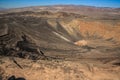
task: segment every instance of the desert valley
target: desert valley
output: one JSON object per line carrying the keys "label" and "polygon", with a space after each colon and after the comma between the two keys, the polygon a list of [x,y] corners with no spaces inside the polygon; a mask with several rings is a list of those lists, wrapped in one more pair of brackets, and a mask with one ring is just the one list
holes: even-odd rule
{"label": "desert valley", "polygon": [[[18,78],[21,77],[27,80],[120,80],[120,8],[106,8],[87,6],[64,5],[55,5],[53,6],[41,6],[29,7],[0,10],[0,80],[7,80],[13,75]],[[9,79],[12,80],[14,79]]]}

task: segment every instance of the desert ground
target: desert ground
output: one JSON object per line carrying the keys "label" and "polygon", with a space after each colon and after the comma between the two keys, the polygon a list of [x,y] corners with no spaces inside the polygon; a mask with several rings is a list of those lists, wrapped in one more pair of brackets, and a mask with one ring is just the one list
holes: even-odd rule
{"label": "desert ground", "polygon": [[17,78],[23,78],[27,80],[120,80],[120,8],[99,8],[87,6],[73,6],[71,5],[67,6],[60,5],[56,6],[47,6],[41,7],[43,6],[31,7],[11,9],[0,11],[0,80],[8,80],[13,75]]}

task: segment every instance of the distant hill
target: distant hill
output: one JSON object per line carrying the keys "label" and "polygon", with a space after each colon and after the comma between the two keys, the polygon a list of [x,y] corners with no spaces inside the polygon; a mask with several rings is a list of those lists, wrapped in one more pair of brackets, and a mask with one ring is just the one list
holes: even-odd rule
{"label": "distant hill", "polygon": [[0,8],[0,10],[5,10],[5,8]]}
{"label": "distant hill", "polygon": [[9,13],[7,12],[11,13],[12,12],[16,12],[31,11],[37,12],[44,11],[59,12],[66,12],[75,13],[88,16],[96,18],[100,17],[99,18],[103,17],[102,18],[107,16],[108,17],[109,16],[110,18],[112,14],[112,17],[118,17],[120,13],[120,8],[116,8],[102,7],[87,6],[79,5],[53,5],[51,6],[36,6],[28,7],[18,8],[8,9],[3,12],[7,13],[5,12]]}

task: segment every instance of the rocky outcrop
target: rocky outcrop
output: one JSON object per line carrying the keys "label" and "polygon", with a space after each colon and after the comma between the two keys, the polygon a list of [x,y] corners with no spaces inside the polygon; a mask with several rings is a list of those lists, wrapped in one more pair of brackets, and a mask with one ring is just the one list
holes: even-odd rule
{"label": "rocky outcrop", "polygon": [[[15,29],[9,28],[8,29],[7,34],[1,35],[0,38],[0,55],[9,56],[14,56],[22,58],[26,58],[36,60],[36,59],[45,58],[45,56],[43,52],[39,50],[39,47],[35,45],[37,44],[30,42],[29,37],[28,39],[26,35],[21,36],[21,40],[22,39],[20,42],[18,37],[17,39],[17,36],[14,30]],[[14,41],[16,42],[13,42]]]}

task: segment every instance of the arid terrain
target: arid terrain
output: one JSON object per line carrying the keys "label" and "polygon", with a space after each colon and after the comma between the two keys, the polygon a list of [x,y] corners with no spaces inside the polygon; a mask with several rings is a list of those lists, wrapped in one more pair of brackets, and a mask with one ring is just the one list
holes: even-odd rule
{"label": "arid terrain", "polygon": [[13,75],[16,77],[21,77],[27,80],[120,80],[120,8],[103,8],[87,6],[62,5],[56,5],[54,6],[44,6],[30,7],[11,9],[0,11],[0,80],[6,80]]}

